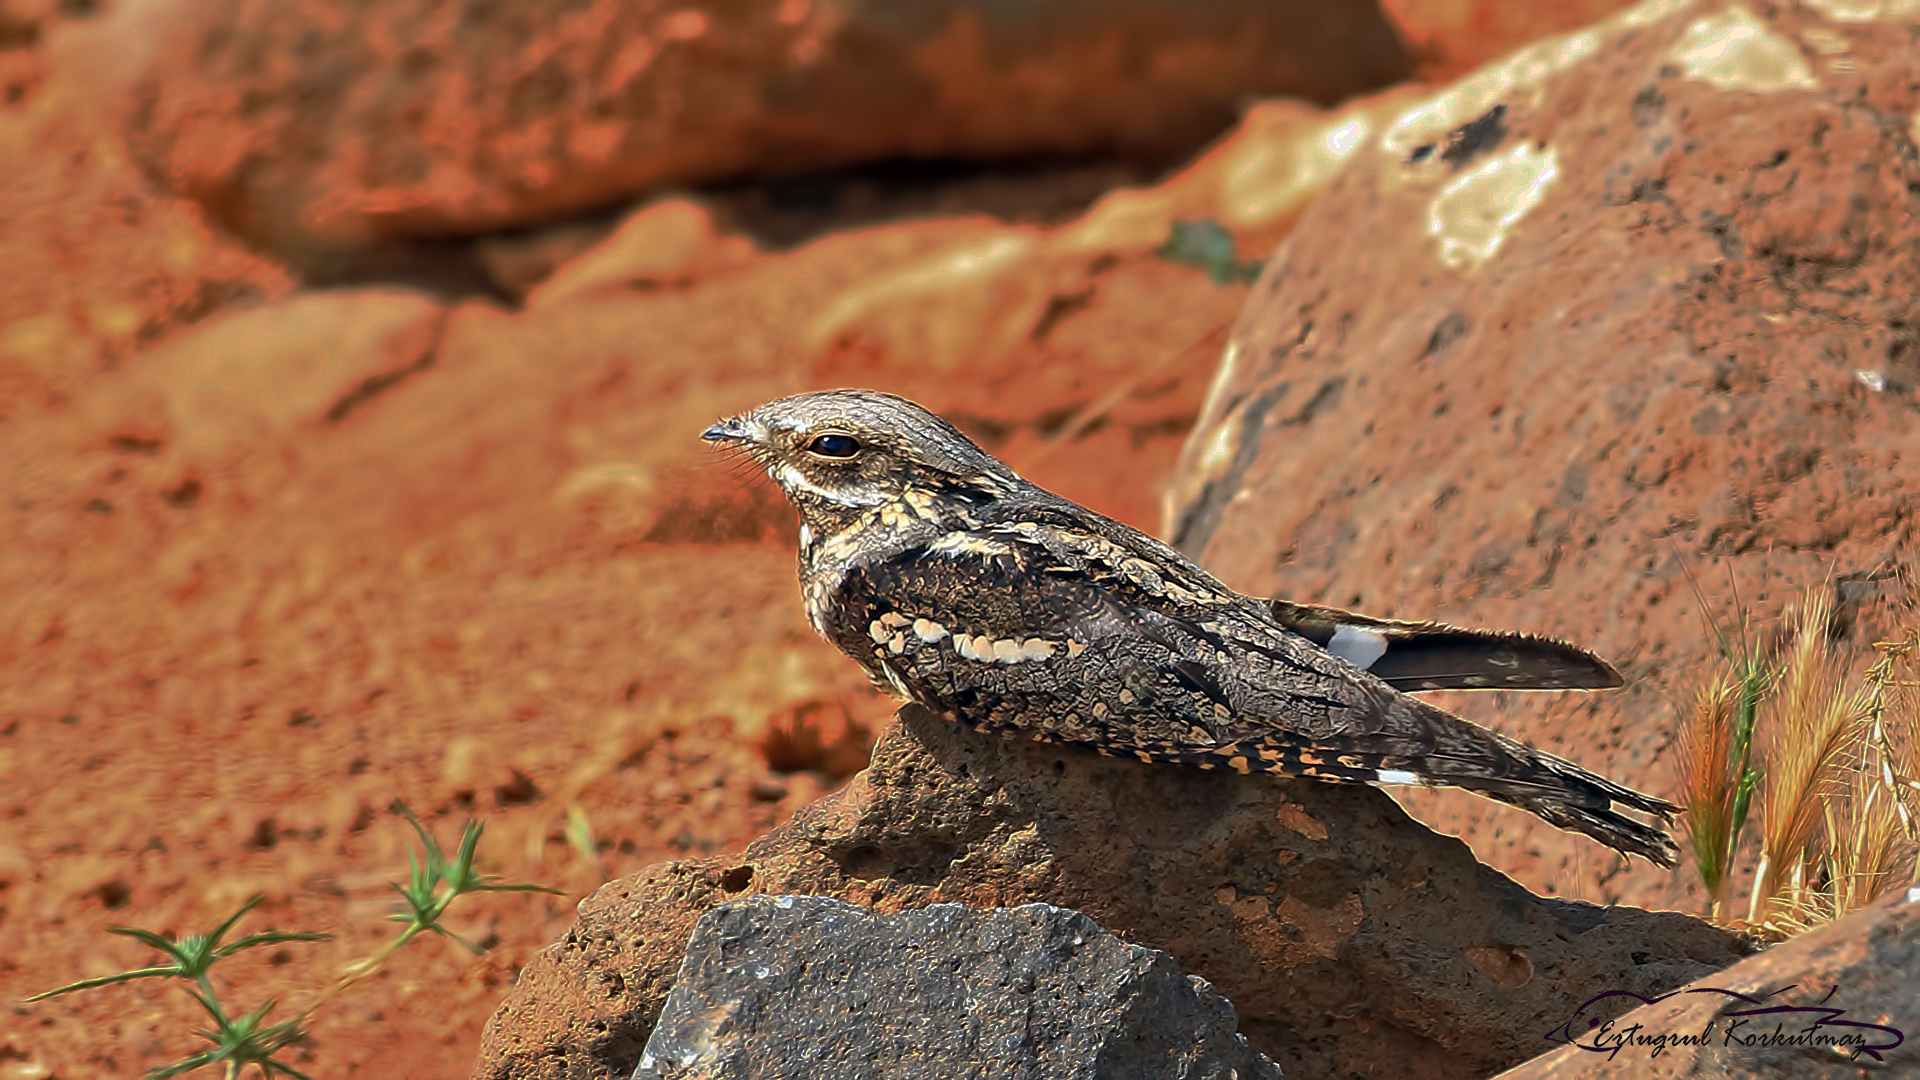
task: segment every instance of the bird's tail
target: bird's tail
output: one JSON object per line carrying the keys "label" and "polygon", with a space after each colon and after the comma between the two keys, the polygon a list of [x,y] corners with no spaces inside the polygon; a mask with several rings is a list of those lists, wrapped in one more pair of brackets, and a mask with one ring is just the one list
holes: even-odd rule
{"label": "bird's tail", "polygon": [[[1424,702],[1418,704],[1436,726],[1447,725],[1454,736],[1478,745],[1470,767],[1455,769],[1426,782],[1460,787],[1527,811],[1556,827],[1585,835],[1622,853],[1640,856],[1666,869],[1676,865],[1680,850],[1665,828],[1681,807],[1616,783],[1571,762],[1462,721]],[[1623,808],[1654,816],[1660,825],[1651,825],[1619,812]]]}
{"label": "bird's tail", "polygon": [[1466,780],[1457,785],[1528,811],[1558,828],[1586,835],[1620,852],[1639,856],[1668,869],[1677,864],[1679,849],[1665,828],[1649,825],[1619,813],[1614,807],[1615,802],[1655,816],[1664,826],[1681,808],[1619,785],[1557,757],[1519,747],[1533,758],[1537,768],[1563,782],[1563,790],[1543,792],[1537,784],[1505,786],[1493,781],[1482,786]]}
{"label": "bird's tail", "polygon": [[1391,721],[1376,732],[1310,737],[1283,729],[1241,742],[1198,750],[1164,750],[1140,755],[1194,765],[1381,786],[1410,784],[1459,787],[1527,811],[1559,828],[1585,835],[1613,849],[1670,868],[1678,863],[1679,848],[1664,828],[1627,817],[1620,808],[1652,815],[1664,826],[1681,807],[1623,786],[1576,765],[1469,723],[1424,702],[1402,697]]}

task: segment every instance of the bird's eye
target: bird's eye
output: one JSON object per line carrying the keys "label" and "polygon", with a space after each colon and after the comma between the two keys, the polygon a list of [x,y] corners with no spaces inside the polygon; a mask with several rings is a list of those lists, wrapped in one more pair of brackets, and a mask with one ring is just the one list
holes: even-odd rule
{"label": "bird's eye", "polygon": [[844,434],[824,434],[809,442],[807,449],[817,455],[834,458],[851,458],[861,449],[860,443],[852,437]]}

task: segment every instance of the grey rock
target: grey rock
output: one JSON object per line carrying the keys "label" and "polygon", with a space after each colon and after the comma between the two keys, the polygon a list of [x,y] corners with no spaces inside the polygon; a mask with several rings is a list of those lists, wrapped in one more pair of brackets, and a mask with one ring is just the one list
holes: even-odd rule
{"label": "grey rock", "polygon": [[1043,903],[985,911],[950,903],[885,915],[820,896],[762,896],[726,903],[704,915],[695,929],[677,981],[634,1076],[638,1080],[807,1076],[823,1080],[888,1077],[1278,1079],[1282,1071],[1237,1034],[1235,1008],[1203,979],[1184,975],[1169,954],[1124,943],[1081,913]]}

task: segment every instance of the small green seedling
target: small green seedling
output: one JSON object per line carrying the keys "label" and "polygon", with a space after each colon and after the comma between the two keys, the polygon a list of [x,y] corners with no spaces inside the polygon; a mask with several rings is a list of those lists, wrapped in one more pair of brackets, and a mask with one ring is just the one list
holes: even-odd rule
{"label": "small green seedling", "polygon": [[210,933],[175,940],[145,929],[111,926],[109,932],[137,940],[168,957],[168,963],[80,981],[25,999],[34,1002],[68,993],[147,978],[171,978],[192,982],[197,988],[188,991],[214,1019],[215,1029],[197,1032],[215,1046],[150,1074],[153,1078],[173,1076],[217,1062],[227,1063],[227,1076],[237,1076],[248,1064],[257,1067],[265,1078],[277,1072],[307,1080],[304,1074],[273,1057],[277,1052],[304,1036],[297,1020],[263,1026],[266,1016],[276,1003],[270,1000],[254,1012],[235,1018],[228,1017],[208,976],[216,962],[245,950],[266,945],[327,940],[332,936],[324,933],[272,932],[252,934],[222,946],[221,940],[240,918],[264,899],[257,893]]}
{"label": "small green seedling", "polygon": [[306,1024],[318,1008],[347,987],[377,970],[389,957],[424,932],[443,935],[479,955],[485,950],[442,925],[441,918],[460,896],[478,892],[541,892],[558,894],[557,890],[531,884],[506,884],[475,872],[473,864],[483,825],[470,820],[451,859],[407,807],[396,800],[391,809],[407,819],[421,839],[424,853],[409,852],[410,874],[407,884],[394,884],[406,908],[390,918],[405,925],[401,932],[380,950],[350,966],[344,976],[323,991],[293,1019],[270,1024],[265,1019],[277,1003],[271,999],[249,1013],[230,1017],[209,976],[213,965],[237,953],[264,945],[329,941],[329,934],[273,931],[248,935],[223,946],[222,939],[246,913],[262,901],[260,894],[250,898],[209,934],[174,939],[142,928],[111,927],[110,932],[135,939],[166,956],[166,963],[72,983],[25,999],[34,1002],[61,995],[146,978],[178,979],[191,984],[187,991],[213,1018],[214,1028],[196,1032],[213,1046],[149,1073],[152,1080],[178,1075],[218,1063],[229,1080],[235,1080],[250,1066],[265,1080],[281,1075],[307,1080],[312,1079],[276,1056],[307,1036]]}

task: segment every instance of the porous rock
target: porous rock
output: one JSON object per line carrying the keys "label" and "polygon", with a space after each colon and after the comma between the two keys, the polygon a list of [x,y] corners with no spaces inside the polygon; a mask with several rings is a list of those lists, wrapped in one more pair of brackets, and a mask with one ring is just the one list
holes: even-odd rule
{"label": "porous rock", "polygon": [[[1174,475],[1164,535],[1239,590],[1393,615],[1544,632],[1578,641],[1619,662],[1630,686],[1621,694],[1456,699],[1443,706],[1645,791],[1669,793],[1675,710],[1717,650],[1692,581],[1724,628],[1769,618],[1807,586],[1832,581],[1855,645],[1882,628],[1851,617],[1889,566],[1909,557],[1920,492],[1913,428],[1920,410],[1920,168],[1913,138],[1920,68],[1910,23],[1873,17],[1874,5],[1752,5],[1655,0],[1582,32],[1536,43],[1376,128],[1270,262],[1229,340],[1223,369]],[[1413,791],[1405,802],[1437,827],[1471,837],[1481,857],[1536,890],[1663,906],[1698,906],[1695,878],[1592,859],[1585,841],[1465,795]]]}
{"label": "porous rock", "polygon": [[142,83],[128,133],[143,162],[234,229],[285,254],[364,245],[384,238],[458,234],[528,225],[604,208],[663,186],[901,157],[964,158],[1111,150],[1151,154],[1188,149],[1225,128],[1245,96],[1282,93],[1330,103],[1405,75],[1404,52],[1375,3],[1057,0],[1042,4],[972,4],[945,0],[814,3],[776,0],[695,7],[656,0],[583,0],[534,6],[446,0],[186,0],[167,9],[168,44]]}
{"label": "porous rock", "polygon": [[1920,1074],[1920,909],[1920,890],[1895,888],[1866,909],[1806,933],[1681,990],[1645,1004],[1635,996],[1615,995],[1584,1004],[1553,1034],[1568,1045],[1503,1074],[1500,1080],[1563,1080],[1575,1077],[1685,1078],[1739,1076],[1773,1080]]}
{"label": "porous rock", "polygon": [[950,903],[885,915],[821,896],[757,896],[727,903],[705,914],[696,926],[677,979],[634,1077],[655,1080],[691,1075],[720,1078],[806,1075],[824,1080],[879,1077],[988,1077],[1041,1080],[1106,1077],[1279,1080],[1282,1071],[1236,1033],[1234,1008],[1202,979],[1186,977],[1167,953],[1126,944],[1080,913],[1042,903],[984,911]]}
{"label": "porous rock", "polygon": [[1746,940],[1687,916],[1537,897],[1475,861],[1462,842],[1426,830],[1375,789],[1222,774],[1104,758],[1085,750],[987,737],[908,705],[880,735],[869,769],[734,856],[663,864],[603,887],[581,903],[574,928],[531,961],[488,1026],[473,1075],[479,1080],[624,1077],[638,1062],[698,918],[714,906],[750,893],[824,895],[886,912],[951,901],[988,909],[1039,901],[1076,909],[1129,941],[1166,952],[1233,1001],[1248,1042],[1297,1077],[1480,1077],[1539,1053],[1542,1033],[1594,994],[1623,986],[1651,996],[1726,966],[1747,953]]}

